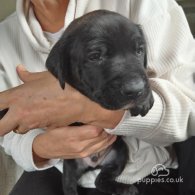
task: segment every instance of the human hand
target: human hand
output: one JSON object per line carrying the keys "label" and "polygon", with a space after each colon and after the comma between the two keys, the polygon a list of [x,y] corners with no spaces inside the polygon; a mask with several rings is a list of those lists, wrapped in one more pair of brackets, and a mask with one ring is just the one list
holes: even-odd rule
{"label": "human hand", "polygon": [[0,120],[0,136],[4,135],[14,129],[17,129],[21,134],[31,129],[38,128],[43,128],[47,127],[51,128],[62,127],[69,125],[75,122],[81,122],[86,124],[90,124],[104,128],[111,128],[115,127],[123,116],[124,111],[113,111],[107,110],[98,105],[97,103],[93,102],[73,88],[66,83],[65,91],[61,89],[58,81],[49,72],[33,73],[26,71],[23,67],[19,66],[17,69],[18,74],[20,78],[25,84],[19,86],[0,93],[0,109],[10,108],[5,116]]}
{"label": "human hand", "polygon": [[[3,92],[0,92],[0,109],[10,108],[5,116],[0,120],[0,136],[16,128],[20,133],[25,132],[31,129],[41,127],[46,127],[50,126],[55,127],[60,126],[59,121],[65,121],[61,126],[66,126],[70,124],[76,120],[78,111],[80,106],[75,102],[71,107],[69,101],[74,98],[74,94],[71,89],[67,84],[67,93],[65,93],[60,87],[57,80],[48,72],[34,73],[29,73],[28,71],[24,70],[22,66],[18,66],[17,70],[20,78],[25,84],[19,86]],[[68,114],[63,115],[62,110],[67,110],[67,106],[69,106],[69,110]]]}
{"label": "human hand", "polygon": [[89,125],[85,125],[81,126],[71,126],[65,127],[49,130],[44,133],[39,135],[34,139],[33,144],[34,162],[37,163],[42,162],[49,159],[64,158],[62,159],[82,158],[86,157],[90,155],[101,151],[105,149],[109,146],[116,140],[116,136],[110,135],[108,134],[101,128]]}

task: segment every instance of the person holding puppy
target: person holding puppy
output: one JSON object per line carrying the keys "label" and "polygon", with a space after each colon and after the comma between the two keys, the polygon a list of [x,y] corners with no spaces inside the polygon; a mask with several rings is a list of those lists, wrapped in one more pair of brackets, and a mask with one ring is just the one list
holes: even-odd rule
{"label": "person holding puppy", "polygon": [[[17,70],[20,78],[25,84],[0,94],[0,109],[9,108],[8,112],[0,122],[0,134],[4,135],[0,140],[5,152],[13,157],[13,158],[25,171],[43,170],[47,171],[29,173],[25,172],[13,190],[11,195],[21,194],[58,194],[62,192],[53,192],[48,186],[54,184],[49,179],[49,175],[59,179],[60,172],[49,168],[54,166],[61,170],[61,159],[81,158],[102,150],[112,144],[117,137],[109,135],[123,135],[129,147],[130,155],[129,163],[124,172],[118,179],[123,183],[134,183],[148,176],[155,164],[162,164],[170,168],[175,168],[177,163],[172,154],[170,145],[175,142],[182,141],[194,135],[194,129],[193,118],[195,114],[194,99],[195,101],[193,74],[195,70],[194,54],[189,49],[195,47],[194,41],[182,9],[172,0],[160,2],[156,0],[150,1],[131,1],[127,0],[110,2],[98,0],[85,1],[65,0],[57,1],[17,0],[17,15],[13,15],[0,24],[0,33],[3,38],[1,44],[2,54],[0,58],[1,74],[1,91],[21,84],[15,72],[16,64],[25,64],[27,69],[32,72],[45,71],[45,61],[50,50],[65,30],[72,20],[88,12],[99,9],[106,9],[117,12],[131,19],[135,22],[141,24],[146,36],[148,45],[148,67],[151,85],[153,90],[155,102],[153,107],[146,117],[131,117],[129,113],[122,110],[116,111],[111,111],[104,109],[90,100],[68,85],[64,91],[60,87],[58,81],[47,72],[39,73],[29,73],[20,66]],[[94,188],[94,182],[97,172],[89,172],[80,179],[80,185],[87,188]],[[80,127],[66,127],[76,121],[82,122],[88,125]],[[29,179],[44,177],[45,183],[36,182]],[[34,192],[27,191],[31,185],[39,185]],[[144,194],[148,194],[147,190],[140,189]],[[164,189],[164,194],[173,193]],[[56,186],[59,184],[56,179]]]}

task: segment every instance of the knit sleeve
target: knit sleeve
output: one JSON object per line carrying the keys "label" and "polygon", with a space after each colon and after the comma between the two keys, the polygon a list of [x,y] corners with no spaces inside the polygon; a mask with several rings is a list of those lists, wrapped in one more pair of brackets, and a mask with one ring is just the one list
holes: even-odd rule
{"label": "knit sleeve", "polygon": [[56,165],[59,161],[59,159],[55,159],[47,160],[46,161],[41,163],[42,164],[35,164],[33,159],[32,144],[35,137],[44,132],[40,129],[36,129],[30,131],[24,135],[15,134],[14,132],[11,132],[6,135],[2,138],[0,138],[0,142],[5,151],[8,155],[12,156],[16,163],[25,170],[28,171],[43,170],[51,167]]}
{"label": "knit sleeve", "polygon": [[142,22],[142,27],[145,33],[148,45],[148,65],[149,75],[151,76],[150,81],[154,96],[155,102],[153,107],[145,117],[131,117],[127,111],[122,121],[118,124],[116,128],[112,130],[106,130],[110,133],[136,137],[143,140],[156,145],[168,145],[174,142],[182,141],[195,134],[195,64],[195,42],[190,31],[186,18],[182,9],[176,4],[170,10],[150,18],[151,19]]}

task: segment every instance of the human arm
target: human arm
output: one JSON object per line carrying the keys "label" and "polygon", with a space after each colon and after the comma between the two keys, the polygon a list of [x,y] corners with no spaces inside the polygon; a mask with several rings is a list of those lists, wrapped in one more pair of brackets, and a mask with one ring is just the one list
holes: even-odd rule
{"label": "human arm", "polygon": [[116,137],[107,134],[103,129],[92,126],[88,126],[76,127],[70,126],[72,127],[67,127],[50,130],[46,132],[40,129],[35,129],[23,135],[16,134],[12,131],[0,139],[1,146],[2,146],[7,154],[12,156],[16,163],[20,166],[26,171],[43,170],[56,165],[60,159],[79,158],[85,157],[89,155],[100,151],[106,148],[115,141]]}
{"label": "human arm", "polygon": [[[42,130],[38,129],[35,130],[30,132],[24,136],[22,136],[13,132],[11,132],[6,135],[2,137],[0,137],[0,144],[6,153],[12,156],[13,159],[21,166],[26,170],[35,169],[35,164],[33,163],[32,156],[32,152],[31,147],[33,139],[39,134],[42,133]],[[0,91],[2,91],[9,88],[13,86],[14,83],[17,84],[17,78],[15,78],[16,72],[14,75],[13,71],[11,75],[13,79],[10,79],[9,75],[4,66],[0,61]],[[25,148],[20,146],[25,145]]]}
{"label": "human arm", "polygon": [[35,73],[31,73],[25,70],[21,70],[20,65],[17,69],[21,79],[25,82],[25,84],[8,90],[0,93],[0,109],[10,108],[8,112],[3,119],[0,120],[0,135],[8,132],[16,128],[21,132],[25,132],[30,129],[37,128],[42,128],[46,127],[53,128],[57,127],[66,126],[75,122],[82,122],[88,124],[95,125],[104,128],[113,128],[120,120],[124,112],[125,111],[112,111],[106,110],[101,107],[84,96],[76,90],[71,87],[72,86],[66,85],[66,90],[62,90],[58,82],[49,72]]}
{"label": "human arm", "polygon": [[[80,127],[66,127],[58,129],[51,129],[46,131],[42,129],[34,129],[28,132],[24,135],[20,135],[13,132],[11,132],[0,138],[0,144],[4,149],[7,154],[12,156],[16,163],[24,169],[28,171],[39,170],[45,169],[55,165],[59,162],[59,158],[76,158],[85,156],[103,149],[109,145],[115,140],[115,136],[109,136],[103,129],[93,126],[84,126]],[[11,86],[10,80],[8,75],[0,63],[0,75],[1,73],[0,81],[1,85],[0,86],[1,91]],[[22,97],[22,94],[19,95],[18,98]],[[14,120],[15,114],[12,119]],[[12,98],[15,99],[15,96]]]}

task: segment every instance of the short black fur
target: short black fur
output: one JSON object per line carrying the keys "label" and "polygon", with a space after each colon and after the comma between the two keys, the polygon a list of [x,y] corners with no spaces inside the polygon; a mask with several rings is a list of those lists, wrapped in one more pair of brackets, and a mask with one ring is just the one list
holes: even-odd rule
{"label": "short black fur", "polygon": [[[69,84],[78,90],[83,94],[103,107],[111,110],[128,109],[133,116],[141,115],[145,116],[153,104],[153,98],[146,73],[147,61],[146,42],[141,27],[121,15],[110,11],[103,10],[99,10],[87,14],[77,19],[71,23],[61,38],[53,48],[46,62],[46,66],[51,73],[58,79],[62,88],[65,89],[65,83]],[[95,183],[97,190],[99,190],[99,195],[103,193],[126,195],[134,195],[138,193],[135,186],[116,182],[115,178],[121,174],[128,160],[128,148],[122,138],[118,137],[116,142],[112,146],[111,152],[115,155],[110,159],[102,163],[96,168],[100,168],[101,172],[97,177]],[[83,173],[90,169],[88,166],[81,166],[81,160],[64,160],[63,177],[64,195],[77,195],[77,182]]]}

